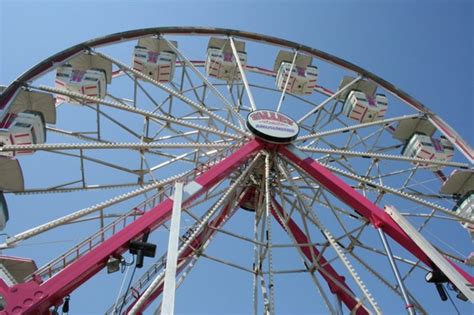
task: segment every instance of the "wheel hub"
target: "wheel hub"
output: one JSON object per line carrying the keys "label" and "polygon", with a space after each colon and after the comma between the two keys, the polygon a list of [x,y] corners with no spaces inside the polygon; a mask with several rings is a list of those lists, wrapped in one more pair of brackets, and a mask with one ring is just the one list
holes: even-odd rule
{"label": "wheel hub", "polygon": [[247,127],[254,135],[266,141],[273,143],[289,143],[297,138],[299,131],[299,127],[296,121],[286,115],[279,112],[268,110],[257,110],[250,113],[247,118]]}

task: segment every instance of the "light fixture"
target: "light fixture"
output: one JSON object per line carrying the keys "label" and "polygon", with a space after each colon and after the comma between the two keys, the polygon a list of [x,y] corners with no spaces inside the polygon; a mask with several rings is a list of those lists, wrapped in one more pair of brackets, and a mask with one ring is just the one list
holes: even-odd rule
{"label": "light fixture", "polygon": [[110,256],[107,262],[107,273],[113,273],[119,271],[122,258],[123,257],[117,258],[113,256]]}

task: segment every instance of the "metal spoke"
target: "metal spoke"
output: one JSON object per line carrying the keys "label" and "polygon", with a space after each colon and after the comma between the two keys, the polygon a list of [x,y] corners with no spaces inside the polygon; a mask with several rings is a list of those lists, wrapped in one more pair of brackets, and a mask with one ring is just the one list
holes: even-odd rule
{"label": "metal spoke", "polygon": [[381,239],[386,251],[386,253],[395,276],[399,287],[401,291],[403,298],[405,302],[405,306],[408,311],[410,315],[414,315],[415,313],[414,308],[409,299],[402,279],[401,279],[399,271],[397,266],[393,258],[393,256],[389,245],[382,229],[380,228],[377,229]]}
{"label": "metal spoke", "polygon": [[269,314],[271,315],[275,314],[274,297],[274,290],[273,269],[272,246],[272,233],[271,224],[272,226],[271,217],[271,201],[270,172],[271,165],[270,162],[270,156],[268,153],[265,157],[265,212],[267,222],[266,223],[267,230],[266,231],[268,247],[267,250],[268,263],[269,277]]}
{"label": "metal spoke", "polygon": [[197,110],[201,111],[205,113],[209,116],[227,126],[245,137],[249,135],[238,127],[230,123],[226,120],[218,115],[215,114],[203,105],[197,103],[180,93],[153,79],[132,68],[113,58],[100,52],[94,52],[100,56],[105,58],[125,70],[132,73],[136,76],[142,79],[151,83],[184,102],[185,103],[193,107]]}
{"label": "metal spoke", "polygon": [[[359,262],[365,268],[386,286],[399,296],[403,298],[401,293],[397,288],[397,287],[392,285],[382,276],[377,272],[366,262],[357,255],[352,251],[348,251],[349,255]],[[421,305],[413,296],[413,295],[409,293],[410,298],[414,301],[415,305],[415,306],[421,313],[426,315],[428,314],[427,312]]]}
{"label": "metal spoke", "polygon": [[448,166],[457,167],[463,169],[469,169],[469,164],[465,163],[453,162],[448,162],[440,160],[432,160],[417,158],[408,157],[400,155],[394,155],[377,153],[369,152],[371,151],[366,152],[346,150],[327,149],[323,148],[302,146],[297,146],[301,151],[313,153],[332,154],[344,156],[368,158],[373,158],[383,160],[392,160],[412,162],[412,163],[429,164],[444,166]]}
{"label": "metal spoke", "polygon": [[[296,247],[300,255],[305,263],[305,265],[310,273],[314,273],[315,271],[319,271],[323,275],[329,279],[342,291],[358,302],[352,311],[357,311],[360,307],[364,308],[363,301],[356,297],[340,280],[336,278],[325,270],[324,265],[319,263],[321,255],[317,259],[319,260],[313,261],[309,260],[302,252],[300,247]],[[284,229],[288,232],[289,230],[288,223],[292,218],[286,214],[283,216],[276,212],[279,221],[283,223]],[[296,245],[297,242],[292,233],[288,233],[289,237],[290,237]],[[329,302],[325,301],[326,306],[331,309]],[[277,207],[274,201],[272,201],[272,206]]]}
{"label": "metal spoke", "polygon": [[253,96],[253,95],[250,89],[249,84],[246,77],[245,70],[242,65],[234,42],[233,37],[230,36],[229,38],[233,54],[239,69],[243,83],[244,83],[245,89],[247,93],[251,107],[253,111],[257,110]]}
{"label": "metal spoke", "polygon": [[81,149],[79,150],[102,149],[137,149],[146,150],[150,149],[181,148],[185,149],[194,148],[226,148],[234,144],[233,143],[227,142],[198,143],[196,142],[172,143],[154,143],[132,142],[127,143],[111,142],[106,143],[100,142],[90,143],[59,143],[53,144],[49,143],[45,144],[15,145],[7,145],[0,147],[0,152],[7,152],[21,150],[49,151],[56,150],[74,150]]}
{"label": "metal spoke", "polygon": [[361,80],[364,76],[360,75],[359,76],[333,94],[328,98],[326,99],[320,104],[311,110],[297,121],[299,125],[300,124],[313,114],[318,111],[322,108],[328,103],[342,93],[348,89],[354,84]]}
{"label": "metal spoke", "polygon": [[144,193],[158,188],[170,183],[172,183],[176,180],[192,172],[188,171],[168,178],[164,180],[144,186],[140,188],[110,199],[95,205],[72,213],[44,224],[7,238],[4,243],[0,244],[0,248],[9,248],[16,245],[22,241],[67,223],[105,208],[140,195]]}
{"label": "metal spoke", "polygon": [[321,132],[313,133],[303,136],[299,137],[294,141],[305,141],[314,138],[318,138],[322,137],[341,133],[357,129],[369,127],[378,125],[387,124],[398,121],[400,121],[420,117],[420,114],[414,114],[410,115],[407,115],[375,121],[373,122],[363,123],[351,126]]}
{"label": "metal spoke", "polygon": [[212,90],[215,95],[219,98],[228,109],[231,112],[237,117],[241,123],[245,123],[245,121],[238,111],[235,108],[213,84],[202,74],[184,54],[167,39],[163,37],[163,38],[167,43],[172,50],[181,58],[187,66],[191,68],[196,75],[203,81],[206,86]]}
{"label": "metal spoke", "polygon": [[161,115],[148,111],[130,106],[126,106],[116,102],[113,102],[72,92],[65,90],[53,88],[45,86],[41,86],[36,89],[64,95],[69,96],[75,96],[81,99],[102,104],[114,108],[123,110],[148,117],[151,119],[159,121],[164,121],[176,124],[194,129],[200,130],[235,139],[240,137],[223,132],[217,129],[207,127],[192,123],[188,121],[176,118],[169,116]]}
{"label": "metal spoke", "polygon": [[329,165],[324,166],[329,169],[335,173],[370,185],[375,188],[380,189],[380,191],[388,192],[392,194],[397,195],[404,198],[415,202],[441,212],[449,216],[457,218],[461,222],[465,222],[469,223],[474,224],[473,220],[463,217],[446,208],[415,196],[410,195],[404,192],[399,191],[399,190],[386,185],[381,185],[371,180],[362,177],[358,175],[349,173]]}
{"label": "metal spoke", "polygon": [[278,112],[280,111],[282,103],[285,97],[287,87],[288,87],[289,80],[291,76],[292,71],[293,71],[296,60],[298,55],[298,51],[296,51],[295,50],[294,55],[290,68],[289,73],[285,81],[285,84],[280,96],[280,97],[276,110]]}

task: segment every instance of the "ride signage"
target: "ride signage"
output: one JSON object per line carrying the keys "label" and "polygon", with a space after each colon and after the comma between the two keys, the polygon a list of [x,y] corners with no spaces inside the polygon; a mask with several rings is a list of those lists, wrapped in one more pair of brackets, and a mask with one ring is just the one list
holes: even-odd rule
{"label": "ride signage", "polygon": [[281,143],[289,143],[297,138],[299,131],[299,126],[293,119],[281,113],[268,110],[258,110],[250,113],[247,118],[247,126],[252,133],[260,138],[261,138],[270,142]]}

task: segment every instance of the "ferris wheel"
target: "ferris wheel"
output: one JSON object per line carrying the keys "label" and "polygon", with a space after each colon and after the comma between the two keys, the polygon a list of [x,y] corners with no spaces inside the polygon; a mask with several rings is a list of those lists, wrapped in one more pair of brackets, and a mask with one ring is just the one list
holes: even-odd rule
{"label": "ferris wheel", "polygon": [[[166,27],[128,31],[84,42],[56,54],[34,66],[1,91],[0,98],[0,224],[5,236],[0,242],[0,303],[3,314],[72,312],[72,298],[78,304],[83,303],[76,292],[99,277],[91,292],[105,297],[95,311],[111,314],[141,314],[149,307],[162,314],[174,314],[176,288],[192,281],[204,261],[215,268],[212,276],[223,281],[233,273],[249,299],[238,303],[248,305],[248,313],[276,314],[295,296],[309,297],[316,313],[378,314],[396,312],[428,314],[448,304],[457,309],[469,309],[474,299],[474,279],[468,272],[474,261],[471,254],[474,231],[474,154],[469,144],[436,114],[391,83],[351,63],[316,49],[278,38],[235,30],[191,27]],[[205,295],[211,284],[199,283],[193,294],[211,310],[214,296]],[[311,286],[313,294],[298,291]],[[294,278],[307,281],[295,286]],[[217,299],[230,293],[223,290]]]}

